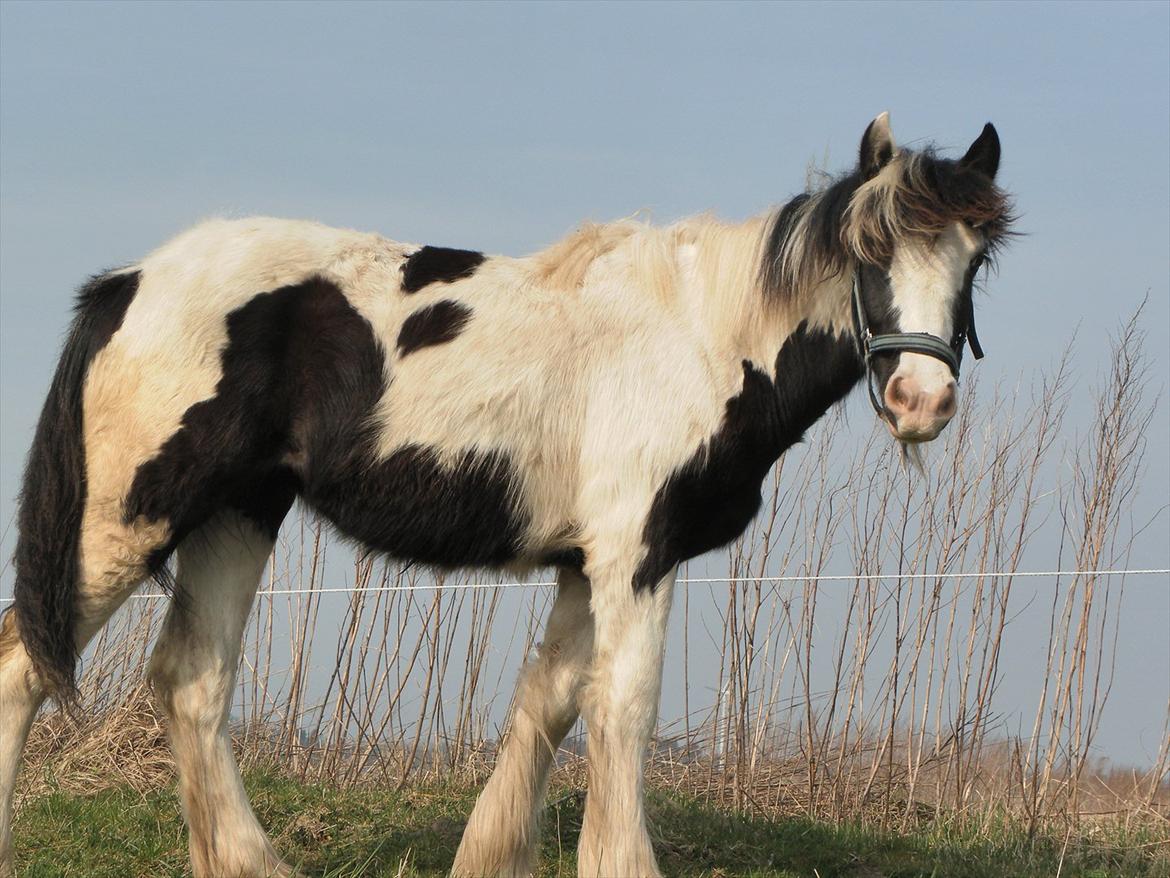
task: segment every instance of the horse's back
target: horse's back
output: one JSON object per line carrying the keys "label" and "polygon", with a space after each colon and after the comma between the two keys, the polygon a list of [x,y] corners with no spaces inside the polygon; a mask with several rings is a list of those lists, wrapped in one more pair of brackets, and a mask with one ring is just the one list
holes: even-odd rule
{"label": "horse's back", "polygon": [[[520,481],[556,479],[534,459],[558,461],[570,453],[571,435],[552,435],[547,425],[572,426],[565,419],[576,360],[554,338],[568,338],[561,305],[539,294],[518,308],[524,285],[516,260],[499,259],[481,269],[457,250],[412,271],[408,259],[420,249],[370,235],[310,223],[264,219],[207,221],[164,245],[135,266],[137,291],[118,328],[93,363],[85,389],[85,420],[94,527],[105,517],[164,527],[171,548],[220,508],[235,507],[274,531],[296,494],[359,542],[400,557],[451,565],[504,564],[522,555],[534,522]],[[537,529],[556,530],[561,514],[544,515]],[[410,289],[403,276],[425,281]]]}
{"label": "horse's back", "polygon": [[86,391],[86,424],[97,493],[128,522],[166,523],[173,544],[226,504],[275,529],[296,494],[352,538],[395,557],[459,566],[533,562],[571,548],[618,493],[651,496],[675,462],[694,451],[723,412],[694,339],[666,301],[631,295],[627,236],[587,270],[556,282],[540,258],[485,257],[475,252],[401,244],[373,235],[293,221],[248,219],[208,222],[181,235],[136,265],[140,284],[121,326],[95,362]]}

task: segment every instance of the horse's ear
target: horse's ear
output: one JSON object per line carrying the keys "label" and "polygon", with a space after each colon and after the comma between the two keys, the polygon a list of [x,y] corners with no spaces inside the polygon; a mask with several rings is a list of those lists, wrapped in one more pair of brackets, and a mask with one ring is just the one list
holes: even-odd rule
{"label": "horse's ear", "polygon": [[999,137],[994,126],[989,121],[984,127],[980,135],[973,143],[960,161],[960,165],[976,169],[984,173],[990,178],[994,178],[998,168],[1001,152]]}
{"label": "horse's ear", "polygon": [[868,126],[863,136],[860,147],[859,166],[863,179],[868,180],[875,176],[890,160],[894,156],[895,146],[891,132],[888,112],[882,112]]}

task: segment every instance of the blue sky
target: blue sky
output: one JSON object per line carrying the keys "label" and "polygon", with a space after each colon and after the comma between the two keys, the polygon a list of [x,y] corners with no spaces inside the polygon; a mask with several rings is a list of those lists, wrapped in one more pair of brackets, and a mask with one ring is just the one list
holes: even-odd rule
{"label": "blue sky", "polygon": [[[584,219],[604,220],[646,210],[660,222],[707,209],[730,219],[760,213],[800,190],[810,161],[841,169],[852,162],[861,132],[876,112],[889,109],[898,141],[963,149],[991,119],[1004,141],[1001,181],[1017,195],[1023,232],[979,306],[980,334],[990,356],[977,367],[983,384],[1015,381],[1052,362],[1077,331],[1077,376],[1087,382],[1102,373],[1109,332],[1148,295],[1144,326],[1159,336],[1170,327],[1170,4],[1023,4],[647,5],[10,3],[0,9],[0,528],[11,520],[22,462],[78,282],[99,269],[133,260],[188,225],[207,216],[270,213],[376,230],[400,239],[520,254],[547,244]],[[1170,671],[1168,582],[1145,580],[1128,586],[1124,660]],[[1119,685],[1113,701],[1121,721],[1103,746],[1121,757],[1139,753],[1132,727],[1152,728],[1148,680]],[[1136,512],[1152,514],[1170,498],[1170,419],[1164,404],[1150,430],[1149,474]],[[1136,552],[1135,565],[1167,567],[1168,524],[1164,513]],[[1170,366],[1165,346],[1151,344],[1154,388],[1164,390]]]}

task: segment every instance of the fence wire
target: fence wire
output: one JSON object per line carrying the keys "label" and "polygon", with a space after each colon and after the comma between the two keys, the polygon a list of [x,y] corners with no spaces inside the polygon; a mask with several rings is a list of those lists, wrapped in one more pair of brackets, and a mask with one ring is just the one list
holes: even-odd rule
{"label": "fence wire", "polygon": [[[1131,569],[1024,571],[986,571],[923,573],[882,573],[874,574],[790,575],[746,577],[679,577],[674,582],[680,585],[694,585],[832,582],[862,582],[896,580],[939,580],[985,578],[1018,578],[1170,575],[1170,568],[1141,568]],[[416,584],[360,587],[330,587],[257,590],[257,597],[267,597],[312,594],[343,594],[446,590],[451,591],[548,587],[557,585],[556,580],[546,580],[519,582],[491,582],[449,583],[441,580]],[[133,594],[132,599],[153,600],[169,597],[164,593]],[[14,599],[10,596],[0,598],[0,603],[11,603]]]}

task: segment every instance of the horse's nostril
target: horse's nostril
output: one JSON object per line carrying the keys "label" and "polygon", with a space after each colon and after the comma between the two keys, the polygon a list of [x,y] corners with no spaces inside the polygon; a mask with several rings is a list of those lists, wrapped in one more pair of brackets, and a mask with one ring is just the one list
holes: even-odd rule
{"label": "horse's nostril", "polygon": [[901,412],[914,411],[917,396],[910,384],[903,376],[894,376],[889,381],[886,392],[886,402],[891,409]]}
{"label": "horse's nostril", "polygon": [[938,396],[934,403],[933,412],[935,416],[942,418],[950,419],[955,413],[957,406],[957,396],[954,385],[948,387],[941,393]]}
{"label": "horse's nostril", "polygon": [[906,401],[903,388],[903,379],[900,377],[895,377],[890,380],[887,395],[890,402],[901,407]]}

